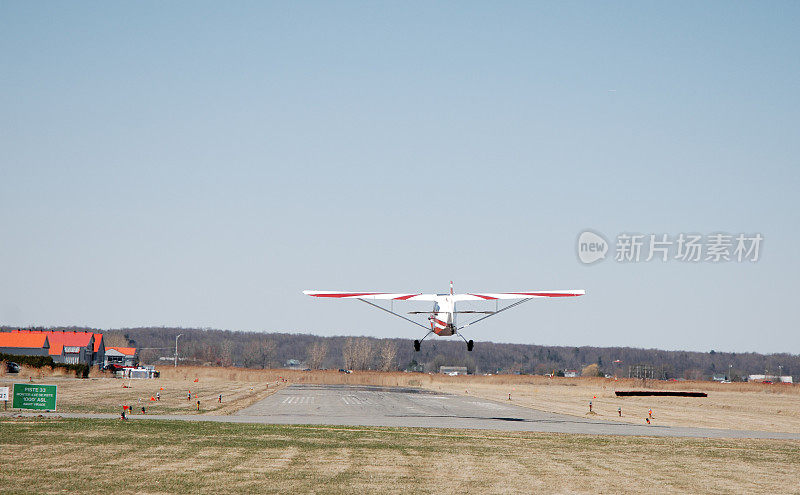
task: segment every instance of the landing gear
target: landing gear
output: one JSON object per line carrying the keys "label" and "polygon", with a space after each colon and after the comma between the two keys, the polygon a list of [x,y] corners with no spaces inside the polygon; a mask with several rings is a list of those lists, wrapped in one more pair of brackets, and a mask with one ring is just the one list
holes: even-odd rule
{"label": "landing gear", "polygon": [[426,338],[434,332],[430,331],[420,340],[414,340],[414,346],[415,352],[419,352],[421,343]]}
{"label": "landing gear", "polygon": [[462,336],[459,332],[455,334],[462,338],[467,345],[467,349],[470,353],[473,350],[474,344],[473,340],[468,340]]}

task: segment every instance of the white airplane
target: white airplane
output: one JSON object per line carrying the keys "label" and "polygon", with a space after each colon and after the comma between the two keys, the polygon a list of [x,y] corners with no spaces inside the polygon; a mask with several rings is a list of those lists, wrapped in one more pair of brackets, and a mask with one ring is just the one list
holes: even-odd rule
{"label": "white airplane", "polygon": [[[453,282],[450,281],[450,294],[394,293],[372,292],[350,292],[303,290],[304,294],[314,297],[357,299],[372,306],[396,316],[429,331],[421,340],[414,340],[415,351],[420,351],[420,343],[432,333],[441,336],[459,335],[467,344],[467,351],[473,351],[473,340],[468,341],[458,332],[464,328],[533,299],[540,298],[581,296],[585,294],[585,290],[528,291],[520,292],[496,293],[477,293],[453,294]],[[393,311],[393,301],[428,301],[434,303],[432,311],[412,311],[407,314],[428,314],[429,327]],[[456,303],[463,301],[495,301],[496,305],[495,311],[457,311]],[[455,323],[457,314],[480,314],[485,315],[460,326]],[[389,310],[369,300],[388,300],[392,305]],[[520,300],[502,308],[499,308],[499,300]]]}

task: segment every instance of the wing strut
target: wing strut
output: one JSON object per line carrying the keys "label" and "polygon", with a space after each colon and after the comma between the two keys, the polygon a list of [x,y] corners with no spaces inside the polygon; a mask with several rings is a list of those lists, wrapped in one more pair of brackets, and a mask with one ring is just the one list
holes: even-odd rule
{"label": "wing strut", "polygon": [[524,299],[505,307],[504,308],[470,322],[461,326],[456,329],[459,330],[486,319],[490,317],[512,308],[521,304],[528,301],[533,299]]}
{"label": "wing strut", "polygon": [[430,330],[430,328],[416,321],[410,319],[404,316],[394,312],[379,305],[368,301],[364,299],[358,298],[358,300],[375,307],[381,310],[396,316],[416,325],[421,327],[427,330]]}

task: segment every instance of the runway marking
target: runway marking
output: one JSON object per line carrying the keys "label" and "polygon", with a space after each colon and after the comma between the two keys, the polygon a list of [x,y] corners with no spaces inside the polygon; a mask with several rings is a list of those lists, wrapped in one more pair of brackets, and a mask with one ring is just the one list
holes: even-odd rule
{"label": "runway marking", "polygon": [[308,404],[313,403],[313,397],[303,396],[305,397],[297,396],[290,396],[283,399],[282,404]]}
{"label": "runway marking", "polygon": [[347,396],[342,396],[341,399],[345,404],[350,405],[362,405],[369,404],[369,400],[352,395]]}

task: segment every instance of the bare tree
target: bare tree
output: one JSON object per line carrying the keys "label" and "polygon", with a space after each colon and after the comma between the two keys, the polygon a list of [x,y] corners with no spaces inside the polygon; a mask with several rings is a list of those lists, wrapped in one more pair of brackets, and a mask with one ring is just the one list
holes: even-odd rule
{"label": "bare tree", "polygon": [[243,352],[243,362],[246,368],[263,368],[263,352],[261,346],[255,345],[246,346]]}
{"label": "bare tree", "polygon": [[357,353],[357,364],[356,362],[357,369],[365,370],[370,368],[373,361],[374,353],[374,347],[371,339],[363,338],[359,338],[356,345]]}
{"label": "bare tree", "polygon": [[277,346],[274,340],[270,339],[262,339],[258,344],[259,352],[261,360],[261,368],[270,368],[275,358],[275,353]]}
{"label": "bare tree", "polygon": [[308,366],[313,369],[320,369],[327,355],[328,345],[323,342],[317,341],[312,344],[308,351],[308,355],[307,360]]}
{"label": "bare tree", "polygon": [[603,376],[600,372],[599,366],[596,364],[590,364],[583,368],[581,372],[581,376],[590,377]]}
{"label": "bare tree", "polygon": [[363,370],[368,369],[373,360],[374,349],[371,340],[366,338],[348,338],[343,347],[342,353],[346,369],[352,369]]}
{"label": "bare tree", "polygon": [[231,366],[233,363],[233,343],[229,341],[225,341],[222,345],[222,349],[219,358],[219,362],[221,366]]}
{"label": "bare tree", "polygon": [[104,344],[106,348],[111,347],[126,347],[129,345],[127,340],[122,334],[118,333],[105,333],[103,337]]}
{"label": "bare tree", "polygon": [[383,371],[388,371],[396,369],[397,345],[391,341],[386,340],[382,346],[380,352],[380,369]]}
{"label": "bare tree", "polygon": [[355,362],[355,344],[354,339],[348,338],[342,348],[342,354],[344,365],[346,369],[353,369]]}

